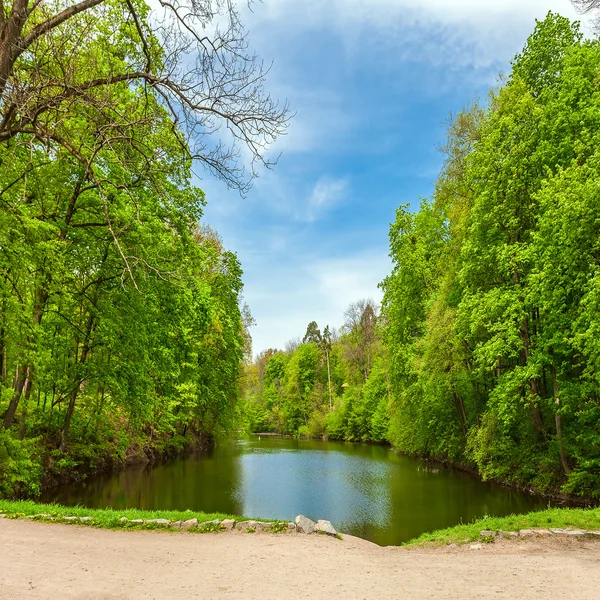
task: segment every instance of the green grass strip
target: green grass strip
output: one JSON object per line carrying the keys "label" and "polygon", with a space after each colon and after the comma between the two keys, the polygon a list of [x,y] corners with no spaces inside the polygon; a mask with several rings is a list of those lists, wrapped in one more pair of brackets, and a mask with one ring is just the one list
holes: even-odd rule
{"label": "green grass strip", "polygon": [[600,530],[600,508],[588,509],[566,508],[553,508],[545,510],[504,517],[494,517],[486,516],[469,524],[460,525],[427,533],[405,543],[404,546],[443,545],[455,543],[462,544],[481,539],[481,530],[500,531],[518,531],[522,529],[566,529],[570,528],[588,530]]}
{"label": "green grass strip", "polygon": [[67,523],[63,518],[68,517],[91,517],[92,521],[73,521],[73,523],[87,525],[99,528],[114,529],[130,528],[145,529],[157,528],[156,524],[151,523],[135,524],[128,522],[123,523],[120,519],[125,516],[129,521],[142,519],[143,520],[166,519],[170,521],[184,521],[196,518],[199,523],[215,520],[232,519],[238,521],[247,520],[241,517],[219,513],[194,512],[190,510],[184,511],[174,511],[164,510],[150,511],[134,509],[115,510],[110,508],[102,509],[93,509],[82,507],[67,507],[55,504],[41,504],[31,501],[10,501],[0,499],[0,514],[5,514],[7,518],[25,518],[43,514],[51,517],[40,517],[35,520],[55,520]]}

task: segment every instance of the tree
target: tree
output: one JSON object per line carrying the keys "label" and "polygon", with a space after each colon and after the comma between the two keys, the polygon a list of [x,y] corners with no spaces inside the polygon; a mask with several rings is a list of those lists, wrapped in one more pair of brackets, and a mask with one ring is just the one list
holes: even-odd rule
{"label": "tree", "polygon": [[345,326],[347,337],[347,352],[350,359],[360,370],[365,381],[367,380],[371,367],[373,346],[377,339],[377,333],[376,329],[378,314],[378,308],[371,299],[363,299],[350,304],[344,313],[345,319]]}
{"label": "tree", "polygon": [[[281,107],[264,91],[265,69],[256,56],[248,53],[245,32],[233,0],[160,0],[161,9],[151,12],[144,0],[81,0],[74,4],[65,0],[49,3],[44,1],[13,0],[0,5],[0,143],[13,141],[17,144],[39,144],[68,154],[93,176],[94,151],[97,147],[125,137],[136,151],[150,158],[154,149],[131,131],[136,119],[120,109],[120,94],[126,88],[139,91],[139,102],[146,106],[158,102],[169,115],[178,131],[177,138],[182,159],[194,159],[230,186],[245,191],[250,183],[238,158],[237,141],[249,151],[253,163],[271,164],[265,153],[270,145],[285,129],[289,113],[286,105]],[[76,140],[66,126],[74,115],[94,134],[89,140]],[[218,129],[224,129],[227,133],[215,139]]]}
{"label": "tree", "polygon": [[332,337],[328,324],[325,328],[321,339],[320,346],[322,350],[326,356],[327,368],[328,382],[329,404],[329,411],[333,410],[333,402],[331,386],[331,377],[330,360],[330,356],[332,345]]}
{"label": "tree", "polygon": [[308,326],[305,334],[301,342],[305,344],[308,343],[314,343],[319,344],[322,339],[321,333],[316,322],[312,320]]}

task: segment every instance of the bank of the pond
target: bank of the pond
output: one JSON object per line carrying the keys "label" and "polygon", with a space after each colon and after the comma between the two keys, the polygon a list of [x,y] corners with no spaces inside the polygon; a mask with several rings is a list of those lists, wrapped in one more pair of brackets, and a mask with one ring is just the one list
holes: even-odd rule
{"label": "bank of the pond", "polygon": [[124,449],[119,447],[118,441],[108,441],[102,445],[89,446],[85,444],[73,443],[64,451],[56,450],[56,440],[46,439],[42,441],[34,448],[29,450],[30,454],[24,454],[22,447],[10,445],[16,442],[8,437],[0,438],[0,452],[13,459],[5,465],[0,460],[0,465],[5,467],[4,472],[0,472],[0,497],[15,499],[37,499],[46,491],[61,485],[75,484],[101,474],[114,473],[146,465],[157,465],[166,461],[184,457],[197,452],[206,452],[214,446],[215,441],[213,437],[200,434],[186,436],[173,436],[169,438],[156,438],[152,441],[137,438],[129,439]]}
{"label": "bank of the pond", "polygon": [[[512,515],[505,517],[495,517],[487,516],[472,523],[459,525],[423,534],[403,545],[408,546],[463,544],[476,541],[493,542],[497,534],[503,537],[511,538],[509,534],[503,536],[503,532],[515,532],[537,530],[545,532],[555,530],[579,530],[600,532],[600,508],[554,508],[545,510],[536,511],[520,515]],[[487,532],[482,536],[482,531]]]}
{"label": "bank of the pond", "polygon": [[[211,527],[212,522],[232,521],[236,523],[246,523],[250,520],[246,517],[213,512],[175,511],[164,510],[152,511],[132,509],[119,510],[105,509],[92,509],[81,507],[69,507],[53,504],[42,504],[31,501],[14,501],[0,500],[0,514],[3,518],[16,519],[30,519],[38,521],[83,525],[104,529],[153,529],[172,531],[167,525],[175,523],[194,522],[205,527],[192,527],[188,530],[203,533],[225,531],[222,527]],[[440,546],[481,541],[488,543],[493,542],[497,533],[502,537],[502,532],[569,530],[600,532],[600,509],[556,508],[499,518],[487,517],[473,522],[427,533],[403,544],[407,547]],[[270,519],[256,519],[256,521],[272,524],[270,531],[274,533],[289,531],[287,522]],[[243,530],[252,533],[257,530],[252,526]],[[482,537],[482,531],[493,533]],[[600,541],[600,536],[594,536]]]}
{"label": "bank of the pond", "polygon": [[243,520],[244,517],[217,512],[158,510],[153,511],[133,509],[114,510],[110,508],[102,509],[92,509],[79,506],[73,507],[68,507],[56,504],[44,504],[29,500],[17,501],[0,500],[0,513],[9,518],[35,518],[35,520],[54,521],[66,523],[65,518],[76,517],[73,523],[108,529],[120,529],[124,528],[143,529],[152,529],[157,527],[151,522],[164,519],[172,522],[196,520],[201,523],[217,520],[221,521],[226,519]]}

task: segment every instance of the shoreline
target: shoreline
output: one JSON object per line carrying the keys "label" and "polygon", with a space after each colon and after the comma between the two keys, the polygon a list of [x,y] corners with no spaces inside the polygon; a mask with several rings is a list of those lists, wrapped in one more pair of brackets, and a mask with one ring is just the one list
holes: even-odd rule
{"label": "shoreline", "polygon": [[[54,524],[80,525],[97,529],[122,530],[160,530],[171,533],[182,529],[192,533],[219,533],[236,529],[247,533],[266,532],[285,534],[295,532],[297,527],[291,528],[292,523],[285,520],[265,519],[219,513],[208,513],[189,511],[171,511],[167,510],[151,511],[132,509],[119,510],[64,506],[55,504],[39,504],[32,501],[10,501],[0,499],[0,520],[27,520]],[[467,524],[456,525],[445,529],[425,533],[396,547],[412,547],[462,545],[474,542],[490,543],[506,537],[537,535],[550,535],[554,530],[575,537],[593,537],[600,540],[600,508],[554,508],[503,517],[486,517]]]}

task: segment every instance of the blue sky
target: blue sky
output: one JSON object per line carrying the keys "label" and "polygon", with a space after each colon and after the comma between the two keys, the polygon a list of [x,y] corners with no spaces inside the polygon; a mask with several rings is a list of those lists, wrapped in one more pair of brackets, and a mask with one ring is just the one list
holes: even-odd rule
{"label": "blue sky", "polygon": [[287,340],[303,335],[309,322],[340,327],[347,304],[362,298],[382,299],[377,285],[392,268],[388,255],[388,229],[398,206],[407,203],[416,209],[420,198],[430,194],[443,160],[437,149],[444,141],[447,119],[477,97],[483,100],[501,72],[509,71],[511,58],[522,48],[535,23],[551,9],[574,19],[576,15],[568,0],[422,0],[418,3],[403,0],[264,0],[244,15],[251,47],[266,62],[274,61],[266,86],[275,98],[287,99],[296,114],[286,135],[273,146],[273,153],[283,152],[276,168],[262,173],[245,199],[208,176],[199,183],[207,195],[206,221],[222,235],[226,247],[238,253],[244,270],[245,297],[257,322],[252,332],[254,354],[269,347],[283,348]]}

